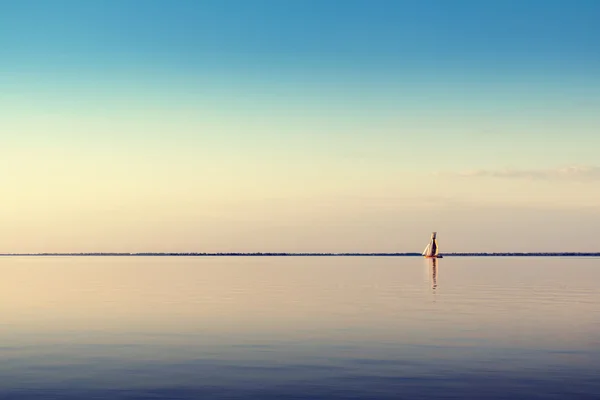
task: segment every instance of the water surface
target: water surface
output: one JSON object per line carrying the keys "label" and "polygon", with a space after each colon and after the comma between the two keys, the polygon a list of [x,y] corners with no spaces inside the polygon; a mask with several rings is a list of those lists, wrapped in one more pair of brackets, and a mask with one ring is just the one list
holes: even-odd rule
{"label": "water surface", "polygon": [[433,262],[411,257],[1,257],[0,310],[3,322],[0,326],[0,398],[43,399],[409,399],[509,399],[596,399],[600,397],[600,295],[596,287],[600,274],[600,258],[471,258],[449,257]]}

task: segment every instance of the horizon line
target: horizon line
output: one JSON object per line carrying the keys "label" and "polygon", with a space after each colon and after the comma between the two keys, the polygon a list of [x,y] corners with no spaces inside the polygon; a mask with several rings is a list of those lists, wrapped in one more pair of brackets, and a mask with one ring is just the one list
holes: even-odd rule
{"label": "horizon line", "polygon": [[[0,256],[65,256],[175,256],[205,257],[210,256],[216,257],[239,256],[260,256],[264,257],[301,256],[384,256],[411,257],[422,256],[422,253],[412,252],[63,252],[59,253],[45,252],[38,253],[0,253]],[[600,257],[600,252],[450,252],[439,254],[444,257],[449,256],[461,257],[476,256],[582,256],[589,256]]]}

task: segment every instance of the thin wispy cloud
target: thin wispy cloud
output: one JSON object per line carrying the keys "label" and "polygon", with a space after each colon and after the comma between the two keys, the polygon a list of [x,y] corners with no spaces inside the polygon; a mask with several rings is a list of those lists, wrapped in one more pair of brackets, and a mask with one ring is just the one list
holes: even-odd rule
{"label": "thin wispy cloud", "polygon": [[[593,181],[600,180],[600,166],[577,166],[572,166],[556,168],[538,169],[510,169],[512,168],[494,170],[490,169],[482,169],[465,171],[450,173],[450,175],[468,178],[476,178],[485,177],[511,179],[555,180],[576,181]],[[445,172],[443,175],[447,175]]]}

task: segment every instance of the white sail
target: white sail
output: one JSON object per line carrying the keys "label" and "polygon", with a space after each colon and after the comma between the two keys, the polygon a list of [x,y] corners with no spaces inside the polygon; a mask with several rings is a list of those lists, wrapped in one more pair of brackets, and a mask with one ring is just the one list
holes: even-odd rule
{"label": "white sail", "polygon": [[426,256],[428,254],[430,247],[431,243],[429,243],[424,250],[422,254],[424,256]]}

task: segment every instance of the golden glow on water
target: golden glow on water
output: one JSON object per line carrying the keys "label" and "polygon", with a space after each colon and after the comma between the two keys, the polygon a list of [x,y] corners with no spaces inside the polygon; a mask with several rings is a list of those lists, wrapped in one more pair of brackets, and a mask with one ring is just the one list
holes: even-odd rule
{"label": "golden glow on water", "polygon": [[[355,329],[352,334],[379,340],[412,340],[435,337],[442,328],[446,337],[458,336],[481,337],[502,341],[522,341],[533,340],[547,342],[569,338],[575,345],[596,336],[599,321],[595,311],[600,297],[594,286],[600,272],[595,266],[598,260],[533,258],[451,258],[425,260],[428,276],[427,286],[419,278],[421,261],[417,258],[331,257],[246,258],[126,257],[5,258],[0,259],[3,278],[0,288],[0,300],[5,334],[27,331],[40,333],[95,330],[109,332],[124,332],[132,330],[204,332],[282,332],[293,336],[298,331],[313,331],[335,336],[336,328]],[[544,336],[534,335],[543,328]]]}

